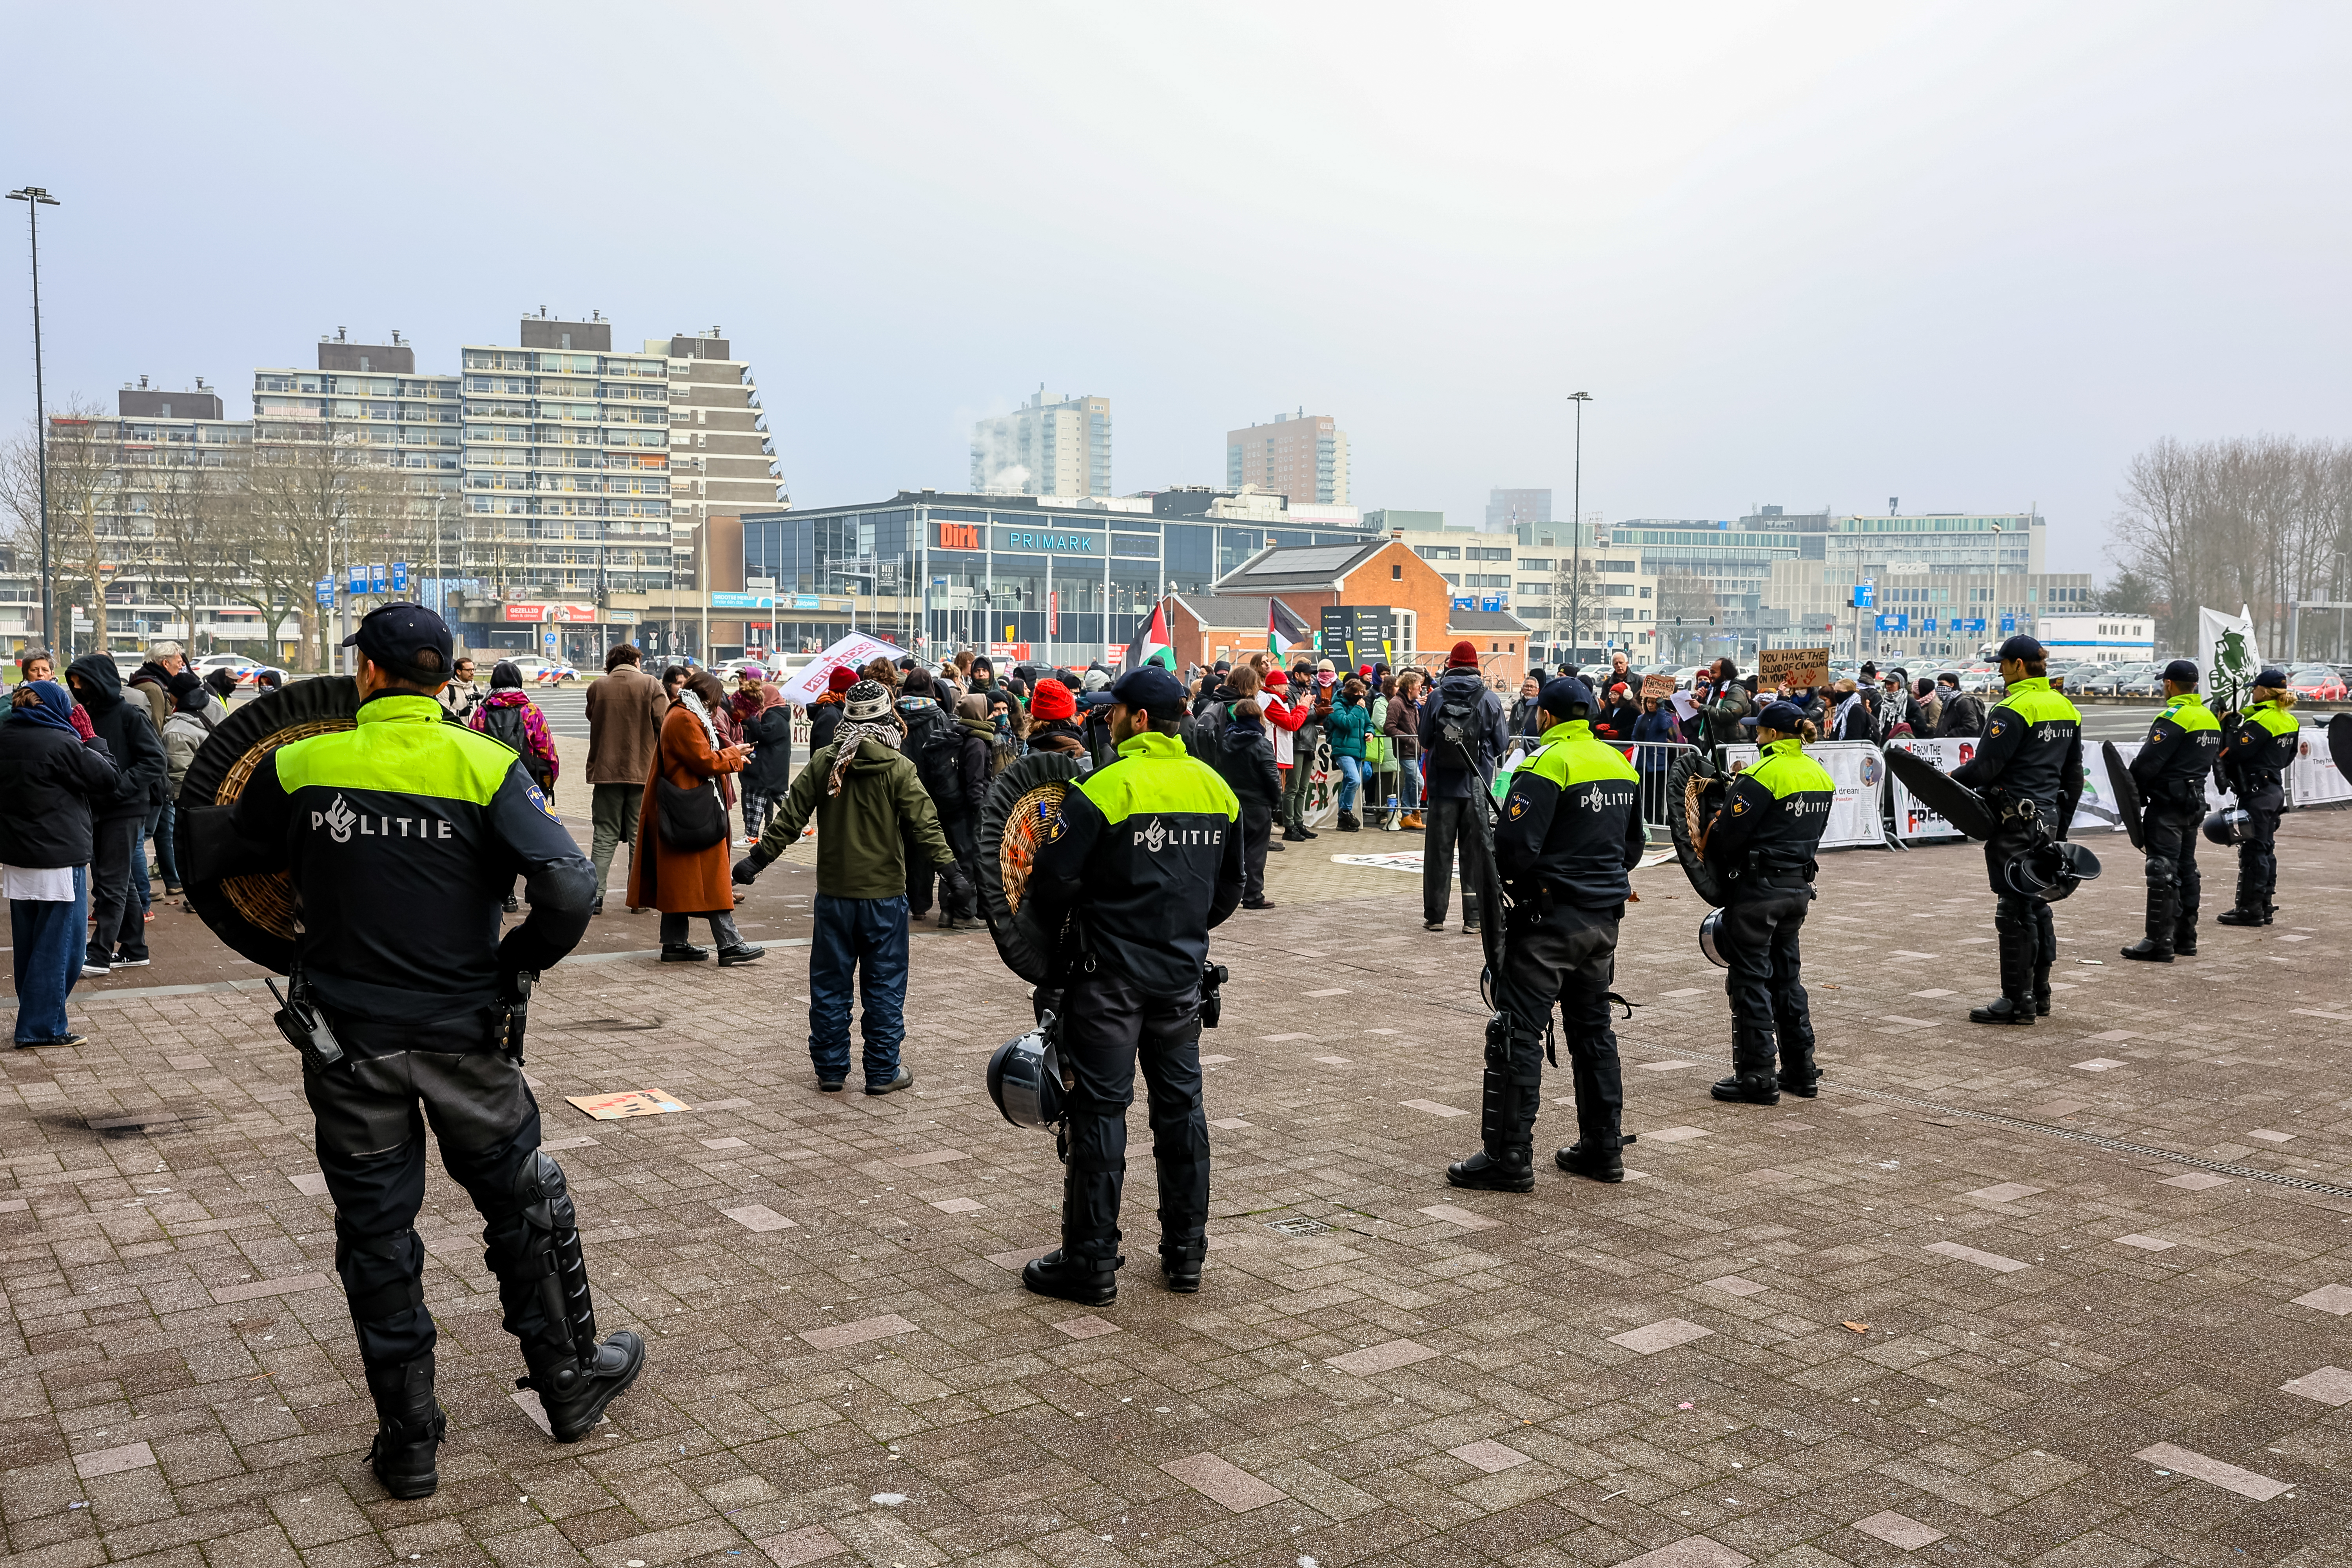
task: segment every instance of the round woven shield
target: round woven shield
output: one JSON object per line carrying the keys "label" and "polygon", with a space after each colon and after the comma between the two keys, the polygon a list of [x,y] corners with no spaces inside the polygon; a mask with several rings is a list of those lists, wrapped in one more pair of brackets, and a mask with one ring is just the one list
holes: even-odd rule
{"label": "round woven shield", "polygon": [[280,973],[290,972],[296,957],[295,908],[290,876],[283,869],[234,870],[238,864],[283,862],[284,845],[241,845],[231,840],[227,812],[205,808],[232,806],[239,800],[257,764],[274,750],[299,739],[355,728],[358,702],[355,682],[347,677],[330,677],[298,681],[232,710],[193,758],[180,795],[180,853],[184,868],[231,870],[185,878],[184,885],[191,907],[230,948],[256,963]]}
{"label": "round woven shield", "polygon": [[1059,832],[1064,795],[1082,774],[1078,760],[1057,752],[1034,752],[1013,763],[994,780],[982,814],[979,837],[981,903],[1001,958],[1015,973],[1034,984],[1048,984],[1062,932],[1042,931],[1032,917],[1024,919],[1022,908],[1037,852]]}

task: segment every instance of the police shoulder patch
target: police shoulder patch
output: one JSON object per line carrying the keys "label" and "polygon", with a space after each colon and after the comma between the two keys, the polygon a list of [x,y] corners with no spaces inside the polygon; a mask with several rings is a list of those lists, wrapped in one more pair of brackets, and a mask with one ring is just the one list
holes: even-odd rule
{"label": "police shoulder patch", "polygon": [[556,816],[551,804],[538,784],[534,783],[527,787],[527,798],[551,819],[555,819]]}
{"label": "police shoulder patch", "polygon": [[1524,816],[1529,808],[1529,803],[1524,795],[1515,792],[1508,798],[1507,805],[1507,815],[1509,819],[1516,821]]}
{"label": "police shoulder patch", "polygon": [[1730,805],[1730,811],[1735,816],[1743,815],[1748,810],[1749,803],[1744,795],[1734,796]]}
{"label": "police shoulder patch", "polygon": [[1996,717],[1991,722],[1989,731],[1988,738],[2000,735],[2003,728],[2000,720]]}

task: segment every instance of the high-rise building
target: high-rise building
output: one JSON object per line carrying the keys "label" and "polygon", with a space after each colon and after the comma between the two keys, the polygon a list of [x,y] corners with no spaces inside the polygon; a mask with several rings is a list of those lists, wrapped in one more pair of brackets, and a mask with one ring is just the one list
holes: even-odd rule
{"label": "high-rise building", "polygon": [[464,439],[459,376],[416,373],[415,349],[394,331],[388,344],[352,343],[340,328],[335,337],[318,342],[316,369],[263,368],[254,371],[252,439],[257,458],[267,464],[303,452],[341,451],[374,481],[376,521],[394,529],[425,521],[440,511],[454,525],[459,511]]}
{"label": "high-rise building", "polygon": [[1496,488],[1491,489],[1483,532],[1514,532],[1522,525],[1552,523],[1552,491],[1549,489],[1514,489]]}
{"label": "high-rise building", "polygon": [[670,509],[672,446],[670,367],[666,353],[614,353],[609,321],[565,321],[542,316],[522,319],[517,345],[467,345],[463,350],[465,407],[464,489],[469,517],[464,570],[500,600],[520,595],[593,601],[610,592],[640,592],[670,585],[673,569]]}
{"label": "high-rise building", "polygon": [[[646,353],[666,354],[670,390],[670,517],[675,584],[725,594],[745,590],[740,520],[746,511],[770,512],[790,502],[776,463],[773,442],[750,364],[731,358],[730,342],[716,325],[703,335],[680,334],[645,342]],[[710,621],[710,647],[743,647],[749,637],[738,616]]]}
{"label": "high-rise building", "polygon": [[1034,496],[1111,497],[1112,421],[1108,398],[1079,395],[1047,404],[1042,386],[1027,404],[1008,414],[974,422],[971,450],[971,485],[976,493]]}
{"label": "high-rise building", "polygon": [[1271,423],[1228,431],[1226,487],[1237,490],[1245,486],[1280,492],[1295,502],[1349,505],[1349,458],[1348,437],[1329,416],[1305,416],[1303,408],[1295,416],[1279,416]]}

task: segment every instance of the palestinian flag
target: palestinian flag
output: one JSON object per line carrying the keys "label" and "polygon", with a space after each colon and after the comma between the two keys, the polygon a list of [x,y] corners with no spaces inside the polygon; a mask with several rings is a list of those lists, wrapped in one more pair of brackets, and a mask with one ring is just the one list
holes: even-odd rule
{"label": "palestinian flag", "polygon": [[1278,598],[1270,598],[1267,634],[1269,650],[1277,661],[1287,657],[1292,648],[1307,639],[1309,633],[1307,624]]}
{"label": "palestinian flag", "polygon": [[1133,670],[1150,663],[1156,663],[1172,673],[1174,669],[1172,647],[1162,604],[1155,604],[1146,624],[1139,623],[1138,630],[1129,638],[1121,673]]}

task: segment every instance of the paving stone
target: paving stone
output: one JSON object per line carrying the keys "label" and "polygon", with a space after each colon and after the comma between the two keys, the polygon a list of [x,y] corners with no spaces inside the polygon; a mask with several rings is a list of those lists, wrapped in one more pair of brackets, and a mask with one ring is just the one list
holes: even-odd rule
{"label": "paving stone", "polygon": [[2256,1140],[2276,1143],[2283,1143],[2294,1141],[2296,1135],[2266,1129],[2252,1129],[2246,1135]]}
{"label": "paving stone", "polygon": [[746,1141],[739,1137],[709,1138],[698,1140],[704,1148],[715,1151],[748,1147]]}
{"label": "paving stone", "polygon": [[1327,1363],[1341,1371],[1359,1376],[1367,1376],[1438,1357],[1442,1352],[1407,1339],[1398,1339],[1325,1359]]}
{"label": "paving stone", "polygon": [[788,1532],[761,1538],[754,1542],[777,1568],[798,1568],[846,1552],[847,1548],[823,1525],[811,1525]]}
{"label": "paving stone", "polygon": [[2336,1407],[2352,1404],[2352,1373],[2329,1364],[2282,1384],[2283,1391]]}
{"label": "paving stone", "polygon": [[76,1475],[86,1479],[155,1466],[157,1461],[147,1442],[141,1442],[85,1453],[75,1457],[74,1467]]}
{"label": "paving stone", "polygon": [[2103,1072],[2126,1066],[2125,1061],[2101,1057],[2073,1064],[2075,1069],[2087,1072]]}
{"label": "paving stone", "polygon": [[888,1163],[898,1167],[910,1169],[966,1160],[971,1157],[967,1151],[953,1149],[941,1149],[892,1158]]}
{"label": "paving stone", "polygon": [[1963,1200],[1981,1204],[2003,1205],[2013,1204],[2025,1197],[2035,1195],[2044,1191],[2043,1187],[2020,1183],[2006,1183],[1960,1194]]}
{"label": "paving stone", "polygon": [[2352,1313],[2352,1288],[2339,1283],[2332,1283],[2293,1299],[2293,1304],[2341,1316]]}
{"label": "paving stone", "polygon": [[872,1341],[918,1331],[916,1326],[897,1314],[881,1316],[802,1331],[799,1337],[818,1350],[835,1350]]}
{"label": "paving stone", "polygon": [[1765,1292],[1769,1287],[1736,1275],[1727,1275],[1702,1282],[1706,1286],[1737,1297],[1747,1297]]}
{"label": "paving stone", "polygon": [[211,1292],[214,1301],[225,1304],[299,1293],[326,1288],[337,1282],[323,1273],[313,1272],[271,1279],[254,1280],[213,1289]]}
{"label": "paving stone", "polygon": [[1444,1118],[1464,1116],[1470,1113],[1466,1110],[1424,1099],[1413,1099],[1401,1101],[1403,1106],[1433,1115]]}
{"label": "paving stone", "polygon": [[1884,1510],[1854,1522],[1853,1529],[1906,1552],[1915,1551],[1947,1538],[1947,1532],[1894,1510]]}
{"label": "paving stone", "polygon": [[727,1217],[754,1232],[771,1232],[794,1227],[795,1222],[763,1205],[748,1205],[719,1211]]}
{"label": "paving stone", "polygon": [[2117,1244],[2153,1252],[2172,1249],[2177,1244],[2154,1237],[2136,1233],[2115,1237]]}
{"label": "paving stone", "polygon": [[1496,1474],[1533,1461],[1531,1457],[1491,1439],[1486,1439],[1446,1450],[1453,1456],[1488,1474]]}
{"label": "paving stone", "polygon": [[2160,1184],[2192,1191],[2203,1191],[2230,1184],[2230,1179],[2212,1173],[2192,1172],[2164,1180]]}
{"label": "paving stone", "polygon": [[1160,1468],[1236,1513],[1247,1511],[1282,1500],[1286,1493],[1213,1453],[1204,1452],[1161,1463]]}
{"label": "paving stone", "polygon": [[2012,1272],[2026,1269],[2032,1267],[2021,1261],[1953,1242],[1947,1241],[1927,1245],[1923,1250],[1968,1262],[1999,1272]]}
{"label": "paving stone", "polygon": [[327,1179],[322,1172],[313,1171],[291,1175],[287,1179],[297,1190],[312,1196],[328,1196]]}
{"label": "paving stone", "polygon": [[961,1214],[980,1211],[984,1205],[978,1201],[969,1197],[960,1196],[947,1199],[931,1201],[930,1206],[949,1214]]}
{"label": "paving stone", "polygon": [[1207,1125],[1223,1130],[1234,1130],[1250,1127],[1252,1123],[1241,1118],[1235,1117],[1211,1120]]}
{"label": "paving stone", "polygon": [[1640,1135],[1645,1143],[1669,1144],[1709,1136],[1707,1130],[1689,1126],[1674,1126],[1652,1131],[1644,1131]]}
{"label": "paving stone", "polygon": [[1496,1228],[1503,1223],[1452,1205],[1433,1205],[1417,1211],[1428,1216],[1475,1230]]}
{"label": "paving stone", "polygon": [[2166,1442],[2137,1451],[2133,1458],[2259,1501],[2265,1501],[2293,1489],[2293,1483],[2278,1480]]}
{"label": "paving stone", "polygon": [[1610,1342],[1646,1356],[1711,1335],[1714,1331],[1678,1318],[1671,1318],[1609,1337]]}
{"label": "paving stone", "polygon": [[1083,1340],[1121,1331],[1119,1326],[1097,1316],[1087,1314],[1056,1322],[1051,1326],[1074,1340]]}
{"label": "paving stone", "polygon": [[1706,1536],[1693,1536],[1619,1562],[1614,1568],[1744,1568],[1755,1560]]}

